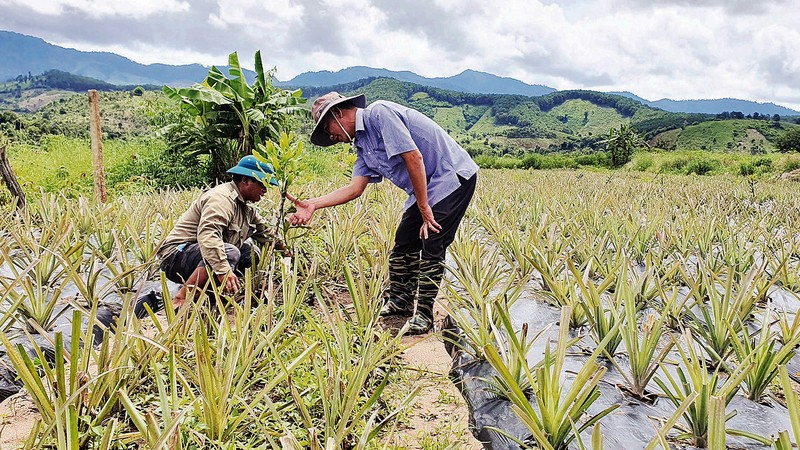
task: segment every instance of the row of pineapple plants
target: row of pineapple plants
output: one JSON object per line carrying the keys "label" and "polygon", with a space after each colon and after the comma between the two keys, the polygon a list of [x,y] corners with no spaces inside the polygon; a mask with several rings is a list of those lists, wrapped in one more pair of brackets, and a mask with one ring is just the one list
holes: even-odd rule
{"label": "row of pineapple plants", "polygon": [[[9,351],[14,367],[43,416],[26,445],[69,447],[74,441],[100,448],[189,448],[213,445],[226,448],[371,447],[390,433],[414,392],[385,401],[388,386],[397,376],[398,339],[378,328],[376,313],[401,202],[398,193],[384,187],[368,190],[359,202],[326,211],[313,230],[284,230],[295,245],[291,261],[268,258],[249,276],[245,295],[229,305],[219,293],[199,299],[197,306],[175,315],[170,307],[168,290],[164,288],[166,319],[139,321],[129,311],[141,279],[157,275],[152,257],[158,242],[197,192],[177,192],[119,199],[107,205],[44,194],[19,218],[10,209],[0,217],[0,279],[4,285],[1,316],[6,349],[20,349],[14,343],[52,332],[61,303],[71,303],[72,339],[52,336],[56,356]],[[739,390],[758,400],[777,387],[776,379],[800,332],[796,315],[766,304],[778,288],[787,295],[798,290],[797,239],[798,197],[790,184],[765,182],[754,192],[729,179],[643,179],[633,175],[602,175],[573,172],[484,172],[473,206],[450,252],[450,282],[443,286],[448,311],[463,327],[471,353],[494,364],[499,375],[489,382],[497,393],[519,403],[518,408],[540,447],[562,448],[592,427],[592,446],[601,445],[603,413],[586,420],[582,413],[596,400],[603,373],[596,359],[628,358],[631,369],[624,373],[631,395],[649,396],[656,390],[676,405],[676,414],[658,425],[652,446],[677,437],[708,444],[724,441],[725,421],[714,415]],[[580,341],[558,339],[542,360],[531,363],[524,357],[537,339],[559,336],[567,330],[595,343],[582,377],[582,389],[563,389],[563,355]],[[537,331],[518,326],[508,311],[521,296],[530,294],[561,309],[566,326]],[[113,297],[122,299],[121,319],[98,346],[88,345],[98,309]],[[533,409],[520,402],[533,392],[537,403]],[[327,191],[320,183],[304,186],[309,193]],[[786,445],[792,434],[774,436],[776,445]],[[683,361],[676,367],[664,360],[669,353]],[[280,199],[260,206],[268,215]],[[337,301],[344,291],[352,301],[344,305]],[[535,413],[554,411],[538,423]],[[761,331],[745,335],[747,325]],[[784,386],[790,410],[793,398]]]}
{"label": "row of pineapple plants", "polygon": [[[167,281],[161,280],[165,311],[139,320],[132,312],[144,279],[160,280],[154,254],[160,240],[198,192],[176,192],[121,198],[104,205],[85,199],[72,200],[47,194],[35,199],[25,214],[4,213],[0,235],[0,339],[6,359],[23,390],[19,395],[29,397],[41,414],[23,448],[245,448],[385,448],[416,396],[415,390],[399,391],[392,386],[405,381],[399,358],[400,336],[380,329],[377,313],[386,276],[385,265],[399,198],[377,190],[361,203],[335,210],[313,230],[286,230],[294,243],[295,258],[265,257],[253,271],[246,273],[243,292],[230,299],[215,286],[198,296],[192,307],[173,310]],[[110,304],[117,304],[118,319],[109,326],[98,318],[98,312]],[[259,206],[269,215],[279,197]],[[353,301],[343,303],[337,300],[345,294]]]}
{"label": "row of pineapple plants", "polygon": [[[689,178],[642,179],[639,175],[601,175],[576,172],[518,173],[487,173],[488,185],[502,185],[502,189],[483,189],[457,243],[453,245],[449,281],[445,287],[447,308],[461,330],[460,345],[478,361],[489,361],[497,375],[486,381],[496,394],[507,399],[530,432],[532,441],[519,443],[540,448],[565,448],[592,426],[592,447],[602,447],[601,421],[609,409],[588,417],[586,412],[601,393],[597,386],[606,370],[595,363],[600,357],[612,364],[626,382],[621,388],[638,401],[668,401],[676,412],[655,425],[650,447],[667,446],[667,437],[701,447],[724,448],[726,435],[740,435],[766,446],[784,449],[800,423],[792,410],[797,399],[784,369],[800,340],[800,322],[797,318],[800,244],[798,229],[800,190],[788,183],[764,182],[758,191],[731,179],[702,180]],[[786,397],[794,428],[773,436],[760,436],[725,426],[734,412],[725,408],[738,392],[753,401],[764,401],[777,393]],[[514,324],[507,311],[523,296],[561,309],[560,331],[530,329],[528,324]],[[562,367],[568,350],[588,352],[589,359],[568,384]],[[544,354],[530,354],[536,339],[546,339]]]}

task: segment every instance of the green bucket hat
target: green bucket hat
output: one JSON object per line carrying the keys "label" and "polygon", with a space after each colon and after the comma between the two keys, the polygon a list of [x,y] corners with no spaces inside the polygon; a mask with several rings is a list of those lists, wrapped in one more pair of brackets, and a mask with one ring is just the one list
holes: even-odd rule
{"label": "green bucket hat", "polygon": [[269,177],[268,184],[275,186],[279,184],[273,175],[275,172],[272,165],[268,163],[260,161],[253,155],[249,155],[242,158],[237,165],[229,169],[226,173],[241,175],[251,177],[257,180],[266,186],[265,180]]}

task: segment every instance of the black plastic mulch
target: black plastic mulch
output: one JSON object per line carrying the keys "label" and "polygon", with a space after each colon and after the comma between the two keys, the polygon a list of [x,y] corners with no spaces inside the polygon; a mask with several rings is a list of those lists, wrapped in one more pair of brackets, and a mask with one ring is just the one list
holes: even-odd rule
{"label": "black plastic mulch", "polygon": [[[516,450],[522,447],[504,435],[506,433],[523,442],[531,442],[531,433],[511,409],[511,402],[494,394],[488,381],[495,373],[489,362],[474,359],[460,331],[449,316],[444,325],[445,346],[453,359],[450,376],[466,401],[470,415],[470,426],[474,436],[489,450]],[[600,357],[597,362],[607,368],[607,372],[600,384],[601,395],[587,413],[594,414],[614,404],[621,405],[600,421],[606,449],[642,449],[656,436],[655,427],[660,426],[657,419],[664,420],[674,414],[675,408],[666,398],[659,398],[652,404],[639,401],[621,388],[625,383],[624,376],[609,362]],[[736,411],[736,415],[728,421],[727,427],[768,437],[791,428],[788,412],[785,407],[769,399],[762,404],[747,399],[739,392],[728,406],[727,413]],[[558,334],[559,310],[536,299],[522,297],[511,307],[511,314],[517,329],[527,322],[530,337],[549,325],[549,330],[538,339],[528,357],[529,364],[542,359],[546,342]],[[571,349],[566,361],[564,380],[568,384],[589,356],[577,347],[592,351],[594,345],[590,338],[585,337],[579,344]],[[770,448],[750,439],[728,435],[727,440],[729,448],[750,449],[765,449]],[[800,357],[795,357],[788,366],[796,380],[800,374]],[[782,306],[789,305],[795,312],[800,304],[797,300],[790,301],[781,294],[771,293],[781,297]],[[591,439],[591,428],[580,434],[588,449]],[[668,358],[671,362],[681,361],[678,353],[673,350]],[[622,368],[626,368],[626,360],[623,354],[615,359]],[[651,381],[647,390],[661,392],[655,382]],[[694,448],[686,444],[676,442],[674,448]],[[579,448],[574,441],[569,448]],[[667,365],[671,373],[676,369]],[[618,353],[625,349],[621,344]]]}

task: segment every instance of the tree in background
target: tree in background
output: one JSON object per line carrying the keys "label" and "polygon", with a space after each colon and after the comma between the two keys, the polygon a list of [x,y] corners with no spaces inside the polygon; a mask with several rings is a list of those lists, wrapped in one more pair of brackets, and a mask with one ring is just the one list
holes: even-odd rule
{"label": "tree in background", "polygon": [[800,151],[800,127],[794,126],[789,129],[782,135],[776,139],[775,143],[779,151],[783,152],[794,151]]}
{"label": "tree in background", "polygon": [[265,72],[259,50],[255,55],[256,78],[252,87],[247,83],[236,52],[229,54],[229,74],[231,78],[227,78],[217,67],[213,66],[202,84],[196,84],[191,87],[175,89],[165,86],[163,91],[167,97],[177,101],[186,115],[178,122],[168,125],[163,129],[173,150],[189,154],[196,158],[206,154],[210,157],[208,174],[211,179],[225,179],[227,169],[236,164],[240,158],[250,153],[260,145],[268,141],[277,141],[285,130],[292,128],[292,116],[308,116],[308,111],[298,105],[305,102],[300,90],[288,91],[273,86],[272,81],[274,69]]}
{"label": "tree in background", "polygon": [[611,128],[608,133],[606,139],[601,142],[606,144],[606,148],[610,155],[612,167],[619,167],[629,162],[632,155],[635,150],[643,146],[643,140],[641,136],[633,130],[629,123],[621,124],[619,128]]}

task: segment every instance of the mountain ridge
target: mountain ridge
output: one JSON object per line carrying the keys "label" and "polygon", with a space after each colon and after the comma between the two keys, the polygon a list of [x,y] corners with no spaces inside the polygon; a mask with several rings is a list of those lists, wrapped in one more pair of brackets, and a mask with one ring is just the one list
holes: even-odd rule
{"label": "mountain ridge", "polygon": [[[22,75],[36,75],[55,69],[120,85],[153,84],[165,84],[175,86],[186,86],[203,81],[210,68],[199,64],[173,65],[158,63],[144,65],[110,52],[85,52],[51,44],[38,37],[0,30],[0,82]],[[320,87],[347,84],[361,79],[387,77],[409,82],[466,93],[523,95],[535,97],[557,92],[554,88],[537,84],[531,85],[516,79],[468,69],[456,75],[445,77],[427,78],[410,71],[395,71],[364,66],[355,66],[335,71],[304,72],[287,81],[274,80],[276,85],[284,87]],[[610,93],[627,97],[647,105],[671,112],[716,114],[726,111],[737,111],[746,114],[758,113],[764,115],[800,115],[799,111],[769,102],[763,103],[739,99],[718,99],[684,100],[661,99],[656,101],[650,101],[627,91]],[[246,76],[252,80],[254,72],[245,70]],[[225,73],[227,66],[217,66]]]}
{"label": "mountain ridge", "polygon": [[352,66],[335,72],[329,71],[305,72],[300,74],[289,80],[275,83],[280,86],[315,87],[320,87],[344,84],[368,78],[393,78],[398,80],[461,92],[474,93],[510,94],[533,96],[540,96],[556,91],[556,89],[541,85],[531,85],[512,78],[499,76],[470,69],[465,70],[458,74],[448,77],[440,77],[428,78],[409,71],[396,71],[380,68],[373,68],[365,66]]}

